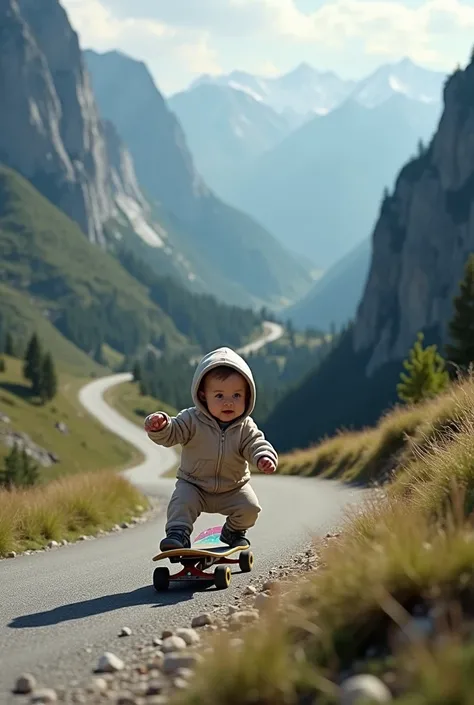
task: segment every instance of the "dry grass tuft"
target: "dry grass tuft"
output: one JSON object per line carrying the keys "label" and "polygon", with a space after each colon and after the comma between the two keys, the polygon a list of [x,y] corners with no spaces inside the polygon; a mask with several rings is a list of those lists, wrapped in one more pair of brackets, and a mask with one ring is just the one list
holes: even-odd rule
{"label": "dry grass tuft", "polygon": [[101,471],[69,476],[55,480],[46,485],[30,489],[0,490],[0,556],[5,556],[11,551],[20,551],[45,546],[49,541],[63,539],[72,540],[83,534],[93,534],[98,528],[106,529],[139,513],[148,506],[147,501],[128,481],[111,471]]}

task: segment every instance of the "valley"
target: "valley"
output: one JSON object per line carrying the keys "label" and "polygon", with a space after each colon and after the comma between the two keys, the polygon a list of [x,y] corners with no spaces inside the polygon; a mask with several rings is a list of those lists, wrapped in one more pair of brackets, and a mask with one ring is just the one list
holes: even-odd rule
{"label": "valley", "polygon": [[[472,687],[473,504],[474,348],[474,52],[461,67],[461,49],[442,56],[435,6],[393,8],[403,21],[370,2],[352,9],[322,0],[315,11],[309,1],[191,4],[184,15],[176,4],[98,0],[3,0],[0,4],[0,360],[0,568],[3,597],[0,624],[0,700],[6,704],[225,705],[361,705],[366,702],[402,705],[468,705]],[[254,573],[243,576],[234,565],[230,589],[153,590],[151,558],[164,534],[176,472],[195,451],[188,484],[200,483],[211,463],[219,488],[219,473],[249,472],[261,509],[248,535],[256,560]],[[250,394],[227,392],[236,376],[224,377],[212,403],[205,383],[198,393],[203,404],[186,436],[152,443],[143,428],[145,416],[158,409],[173,417],[193,404],[191,388],[196,366],[207,353],[223,346],[236,351],[251,368],[256,387],[252,419],[218,426],[212,404],[248,405]],[[191,534],[224,521],[224,514],[198,515]],[[199,452],[197,418],[217,442]],[[461,42],[460,2],[445,10],[459,23],[446,24]],[[264,450],[265,465],[257,448],[266,437],[275,449]],[[252,449],[241,434],[253,428]],[[338,74],[343,55],[349,72]]]}

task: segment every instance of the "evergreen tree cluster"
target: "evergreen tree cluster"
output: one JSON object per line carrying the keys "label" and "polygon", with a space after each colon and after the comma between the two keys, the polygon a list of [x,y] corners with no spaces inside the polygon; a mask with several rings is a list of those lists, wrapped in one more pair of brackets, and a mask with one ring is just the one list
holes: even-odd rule
{"label": "evergreen tree cluster", "polygon": [[40,398],[42,403],[52,400],[56,396],[57,390],[57,377],[53,358],[49,352],[44,352],[40,340],[35,332],[29,340],[25,354],[24,359],[23,373],[25,378],[31,382],[32,393]]}
{"label": "evergreen tree cluster", "polygon": [[158,277],[146,263],[139,259],[129,250],[121,249],[118,253],[118,257],[123,267],[136,279],[148,288],[150,298],[156,304],[173,320],[177,329],[202,350],[210,350],[220,346],[238,347],[255,329],[262,321],[271,319],[270,313],[263,308],[260,313],[221,303],[211,295],[203,294],[193,294],[169,277]]}
{"label": "evergreen tree cluster", "polygon": [[[424,335],[420,332],[403,365],[406,371],[402,372],[397,389],[399,398],[408,403],[415,403],[437,395],[445,389],[449,381],[449,374],[445,367],[446,362],[437,350],[437,346],[433,345],[423,348]],[[474,363],[474,254],[470,254],[465,265],[464,274],[459,286],[459,292],[453,302],[453,315],[449,325],[450,341],[445,347],[447,358],[453,368],[453,372],[461,376],[471,369]]]}
{"label": "evergreen tree cluster", "polygon": [[90,355],[97,361],[101,360],[102,345],[106,343],[119,352],[125,355],[131,355],[149,343],[157,344],[158,340],[149,340],[149,330],[145,318],[139,318],[134,311],[128,311],[118,305],[112,294],[105,295],[100,303],[95,303],[86,307],[77,301],[72,301],[63,310],[55,325],[61,333],[78,347]]}
{"label": "evergreen tree cluster", "polygon": [[5,457],[3,468],[0,472],[0,485],[8,489],[15,487],[25,487],[34,485],[37,481],[39,474],[38,466],[31,459],[24,448],[20,450],[17,444],[15,443],[9,454]]}
{"label": "evergreen tree cluster", "polygon": [[136,363],[134,367],[134,378],[139,385],[140,393],[161,400],[178,409],[182,409],[193,405],[191,393],[191,385],[195,367],[190,364],[188,356],[165,353],[159,356],[149,351],[140,364]]}

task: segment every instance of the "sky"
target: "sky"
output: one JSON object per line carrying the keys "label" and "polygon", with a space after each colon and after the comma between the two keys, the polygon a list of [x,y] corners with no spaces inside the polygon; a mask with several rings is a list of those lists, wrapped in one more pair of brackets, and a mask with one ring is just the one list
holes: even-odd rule
{"label": "sky", "polygon": [[360,79],[382,64],[399,60],[405,56],[428,68],[450,72],[459,64],[463,67],[469,59],[474,42],[474,0],[61,0],[74,28],[79,34],[82,47],[101,52],[116,49],[146,63],[161,91],[167,96],[184,89],[200,74],[222,74],[237,69],[264,76],[283,74],[305,61],[320,70],[333,70],[343,78]]}

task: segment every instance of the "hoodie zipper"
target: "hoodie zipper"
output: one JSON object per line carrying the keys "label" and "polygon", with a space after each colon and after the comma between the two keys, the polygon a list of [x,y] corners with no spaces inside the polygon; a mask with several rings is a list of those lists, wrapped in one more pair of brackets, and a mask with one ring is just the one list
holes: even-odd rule
{"label": "hoodie zipper", "polygon": [[216,469],[215,487],[214,492],[218,492],[219,482],[219,474],[222,457],[225,437],[225,431],[221,430],[220,437],[218,456],[217,464]]}

